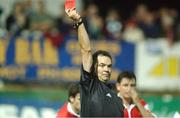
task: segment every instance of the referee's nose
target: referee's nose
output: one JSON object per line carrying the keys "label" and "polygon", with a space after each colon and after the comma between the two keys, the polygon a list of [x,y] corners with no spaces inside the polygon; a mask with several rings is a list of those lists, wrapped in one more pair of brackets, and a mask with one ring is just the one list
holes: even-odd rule
{"label": "referee's nose", "polygon": [[104,69],[106,72],[110,72],[110,68],[107,64],[105,67],[104,65]]}

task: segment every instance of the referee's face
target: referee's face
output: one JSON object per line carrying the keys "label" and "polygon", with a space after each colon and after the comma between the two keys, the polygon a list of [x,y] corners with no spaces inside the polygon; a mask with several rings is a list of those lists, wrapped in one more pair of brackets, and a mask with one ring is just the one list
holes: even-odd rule
{"label": "referee's face", "polygon": [[112,67],[112,61],[109,57],[101,55],[100,54],[97,58],[97,71],[98,79],[103,82],[105,82],[109,80],[111,75]]}

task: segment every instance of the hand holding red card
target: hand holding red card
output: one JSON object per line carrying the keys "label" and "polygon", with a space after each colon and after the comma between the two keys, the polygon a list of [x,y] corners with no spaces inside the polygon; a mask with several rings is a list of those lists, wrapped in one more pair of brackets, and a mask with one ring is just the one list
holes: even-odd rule
{"label": "hand holding red card", "polygon": [[69,18],[71,19],[75,22],[76,28],[78,24],[78,27],[81,23],[82,25],[82,19],[80,15],[80,14],[77,13],[76,8],[76,1],[74,0],[66,0],[64,6],[65,4],[65,11]]}
{"label": "hand holding red card", "polygon": [[76,7],[76,1],[74,0],[66,0],[65,3],[65,10],[70,9],[75,9]]}

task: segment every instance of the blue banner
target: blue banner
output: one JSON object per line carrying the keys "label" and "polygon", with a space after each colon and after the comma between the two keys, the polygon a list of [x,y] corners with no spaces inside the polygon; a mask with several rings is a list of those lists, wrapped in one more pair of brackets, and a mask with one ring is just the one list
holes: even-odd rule
{"label": "blue banner", "polygon": [[[70,81],[74,81],[79,80],[80,74],[81,57],[78,43],[76,37],[71,37],[67,38],[65,42],[58,48],[54,47],[51,41],[53,40],[46,39],[43,37],[36,38],[38,37],[29,36],[28,38],[18,37],[12,37],[8,39],[1,38],[0,41],[0,78],[11,80],[48,80],[52,81],[57,80]],[[122,40],[120,41],[114,41],[101,40],[97,41],[91,41],[93,49],[98,50],[100,49],[109,51],[112,54],[114,63],[113,62],[113,67],[112,80],[116,79],[118,73],[123,70],[127,70],[134,71],[135,61],[135,45]]]}

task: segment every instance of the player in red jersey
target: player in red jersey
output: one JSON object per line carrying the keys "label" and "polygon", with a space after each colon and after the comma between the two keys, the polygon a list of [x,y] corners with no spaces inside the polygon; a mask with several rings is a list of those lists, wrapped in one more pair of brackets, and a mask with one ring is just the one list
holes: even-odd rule
{"label": "player in red jersey", "polygon": [[56,118],[60,118],[64,117],[65,118],[71,118],[69,117],[74,118],[81,117],[79,116],[80,108],[80,97],[79,84],[74,84],[70,87],[69,91],[68,102],[65,103],[60,109],[57,114]]}
{"label": "player in red jersey", "polygon": [[121,73],[120,73],[117,80],[116,87],[118,92],[118,96],[122,98],[125,109],[124,110],[124,117],[127,118],[134,118],[146,117],[151,118],[149,117],[154,117],[156,116],[152,113],[151,112],[149,108],[148,109],[148,104],[142,99],[140,99],[136,90],[136,75],[135,77],[134,73],[128,72],[123,72]]}

